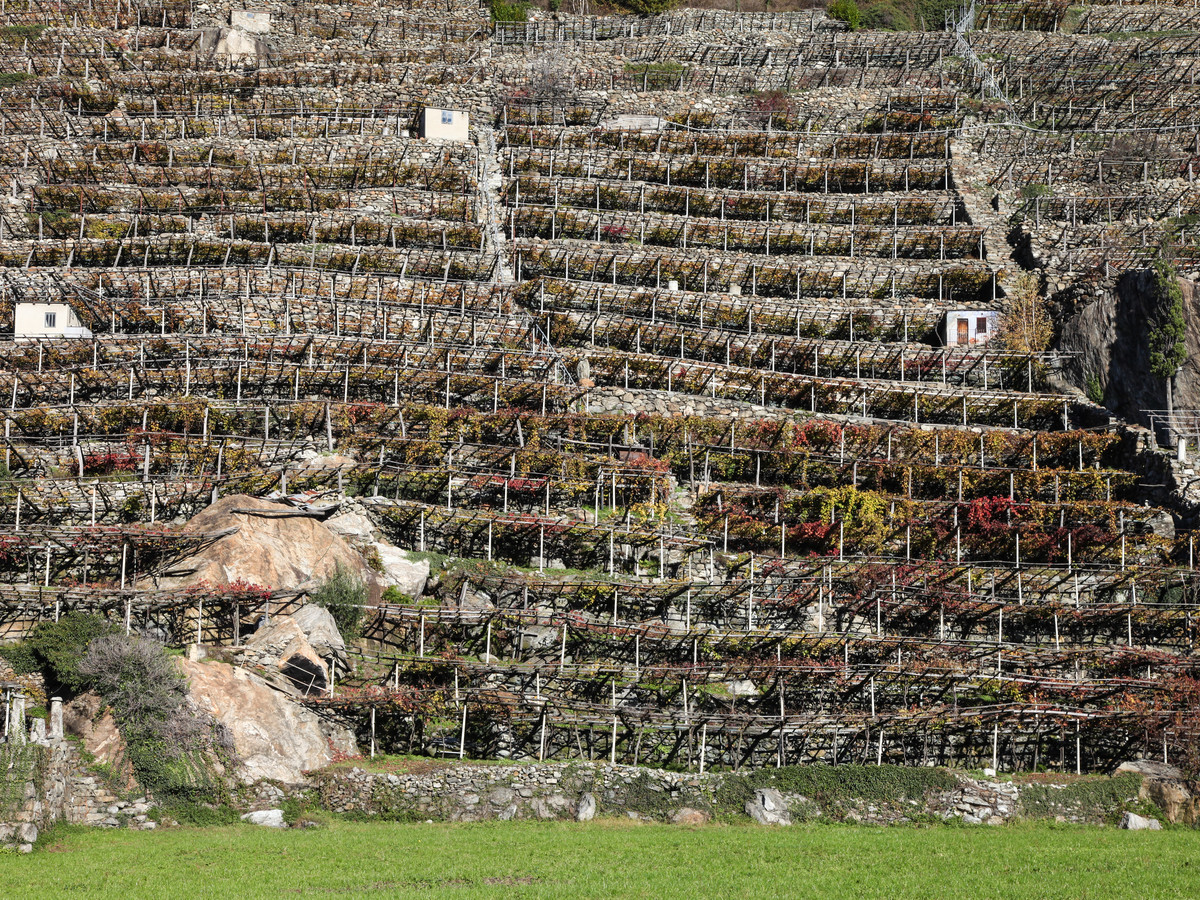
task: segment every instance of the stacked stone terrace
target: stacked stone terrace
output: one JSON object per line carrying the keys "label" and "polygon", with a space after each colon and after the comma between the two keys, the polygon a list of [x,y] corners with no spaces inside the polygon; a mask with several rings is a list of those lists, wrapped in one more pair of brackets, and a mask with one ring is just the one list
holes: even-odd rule
{"label": "stacked stone terrace", "polygon": [[[1145,505],[1162,466],[1146,433],[1125,428],[1062,381],[1059,357],[986,345],[945,346],[947,311],[1002,312],[1016,271],[1008,217],[1020,202],[1032,252],[1065,287],[1144,263],[1136,248],[1188,203],[1189,38],[1138,33],[1192,29],[1190,8],[1089,6],[1070,32],[1041,4],[984,5],[955,32],[850,34],[818,12],[748,16],[687,11],[656,19],[555,17],[495,26],[472,4],[268,4],[270,31],[231,30],[228,7],[64,2],[61,7],[6,2],[0,61],[0,260],[5,314],[19,301],[68,300],[94,338],[13,342],[4,349],[3,609],[10,634],[71,608],[101,609],[135,629],[152,625],[179,642],[228,643],[294,595],[236,584],[189,593],[157,586],[173,561],[220,537],[176,528],[220,493],[343,492],[397,545],[478,564],[450,566],[438,594],[374,608],[356,677],[316,703],[361,723],[391,717],[402,746],[484,757],[596,758],[694,767],[860,761],[1099,769],[1132,752],[1175,753],[1191,736],[1182,713],[1193,668],[1194,542],[1177,510]],[[443,142],[414,136],[423,106],[470,112],[471,141]],[[1137,122],[1161,149],[1135,173],[1124,130]],[[1113,60],[1107,83],[1086,75],[1100,58]],[[1084,253],[1100,239],[1108,262]]]}

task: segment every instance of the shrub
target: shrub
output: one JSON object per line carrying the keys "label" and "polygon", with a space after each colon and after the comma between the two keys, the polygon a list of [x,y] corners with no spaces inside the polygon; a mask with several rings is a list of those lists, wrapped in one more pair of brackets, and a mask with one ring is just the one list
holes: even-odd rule
{"label": "shrub", "polygon": [[1104,397],[1104,390],[1101,384],[1098,376],[1094,373],[1088,373],[1085,379],[1085,391],[1089,400],[1098,405],[1103,405]]}
{"label": "shrub", "polygon": [[1023,199],[1031,199],[1044,197],[1048,197],[1052,195],[1052,190],[1046,183],[1033,183],[1022,186],[1019,192],[1019,196]]}
{"label": "shrub", "polygon": [[362,634],[363,609],[367,600],[367,588],[365,582],[338,563],[333,574],[311,594],[312,601],[329,610],[344,640],[348,643],[358,639]]}
{"label": "shrub", "polygon": [[868,5],[861,12],[861,22],[863,29],[900,32],[914,30],[914,24],[910,15],[898,8],[891,2],[881,2]]}
{"label": "shrub", "polygon": [[213,805],[183,801],[161,804],[150,811],[149,817],[158,823],[167,817],[182,825],[201,827],[206,827],[236,824],[240,821],[240,813],[232,807],[223,804]]}
{"label": "shrub", "polygon": [[619,5],[623,8],[638,15],[659,15],[670,11],[678,5],[678,0],[619,0]]}
{"label": "shrub", "polygon": [[1174,267],[1168,260],[1160,259],[1153,264],[1155,288],[1154,305],[1149,316],[1147,338],[1149,349],[1149,361],[1151,374],[1163,379],[1171,379],[1187,359],[1185,339],[1186,327],[1183,315],[1182,294]]}
{"label": "shrub", "polygon": [[855,0],[831,0],[826,9],[827,15],[831,18],[845,23],[850,31],[857,31],[861,24],[861,13]]}
{"label": "shrub", "polygon": [[490,9],[492,22],[526,22],[528,8],[527,4],[518,0],[510,3],[503,0],[492,0]]}
{"label": "shrub", "polygon": [[1000,340],[1003,346],[1010,350],[1023,353],[1040,353],[1048,348],[1053,335],[1053,326],[1045,299],[1040,292],[1037,276],[1029,272],[1017,272],[1007,287],[1009,292],[1008,301],[1001,321]]}
{"label": "shrub", "polygon": [[89,645],[94,639],[116,633],[116,627],[104,619],[94,614],[68,613],[57,622],[44,622],[36,626],[24,641],[0,650],[19,675],[40,671],[46,676],[49,689],[63,689],[72,694],[86,689],[90,679],[78,669]]}
{"label": "shrub", "polygon": [[154,795],[161,804],[218,802],[224,795],[224,787],[215,773],[214,757],[231,757],[231,744],[223,729],[211,720],[198,714],[187,702],[187,681],[161,644],[149,639],[110,633],[93,640],[78,667],[78,672],[110,707],[127,745],[127,756],[139,784]]}

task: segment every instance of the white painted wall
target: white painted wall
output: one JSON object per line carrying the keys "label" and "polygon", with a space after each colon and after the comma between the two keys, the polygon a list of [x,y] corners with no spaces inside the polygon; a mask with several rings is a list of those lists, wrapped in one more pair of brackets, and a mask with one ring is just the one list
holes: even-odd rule
{"label": "white painted wall", "polygon": [[469,114],[461,110],[452,110],[430,107],[425,107],[423,111],[420,134],[423,138],[459,141],[469,141]]}
{"label": "white painted wall", "polygon": [[[985,344],[996,335],[999,324],[999,312],[991,310],[952,310],[946,313],[945,329],[947,346],[960,346]],[[965,322],[966,340],[960,340],[960,322]]]}
{"label": "white painted wall", "polygon": [[69,304],[62,302],[20,302],[15,305],[14,316],[14,337],[19,338],[42,337],[91,337],[91,331],[84,326]]}

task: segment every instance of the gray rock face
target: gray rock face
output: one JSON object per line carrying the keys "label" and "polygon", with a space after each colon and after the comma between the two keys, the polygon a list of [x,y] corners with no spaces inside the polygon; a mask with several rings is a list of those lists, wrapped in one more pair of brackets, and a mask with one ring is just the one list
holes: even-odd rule
{"label": "gray rock face", "polygon": [[594,795],[589,792],[585,792],[581,797],[577,806],[576,817],[576,821],[590,821],[595,817],[597,804]]}
{"label": "gray rock face", "polygon": [[1158,761],[1150,759],[1137,759],[1124,762],[1117,767],[1115,773],[1121,773],[1130,772],[1140,774],[1146,777],[1175,780],[1183,780],[1183,775],[1181,770],[1174,766]]}
{"label": "gray rock face", "polygon": [[189,682],[189,698],[198,708],[209,713],[229,730],[239,762],[234,774],[246,784],[266,779],[292,784],[301,782],[303,772],[324,767],[331,762],[335,751],[355,756],[358,752],[352,733],[333,724],[268,685],[264,680],[245,670],[217,662],[200,663],[181,659],[177,663]]}
{"label": "gray rock face", "polygon": [[383,566],[383,579],[387,585],[394,586],[409,597],[418,598],[425,589],[430,574],[429,561],[417,561],[409,559],[406,551],[387,545],[377,543],[376,548]]}
{"label": "gray rock face", "polygon": [[184,532],[214,532],[229,529],[236,529],[177,565],[159,580],[160,585],[168,588],[183,587],[203,582],[223,584],[239,581],[274,589],[296,588],[312,580],[320,581],[334,574],[339,566],[371,584],[375,583],[375,575],[348,542],[315,519],[301,515],[285,505],[245,495],[228,495],[195,516],[184,526]]}
{"label": "gray rock face", "polygon": [[1130,812],[1125,812],[1119,824],[1119,828],[1127,830],[1150,830],[1154,831],[1161,830],[1162,826],[1160,822],[1154,819],[1140,816]]}
{"label": "gray rock face", "polygon": [[759,824],[787,826],[792,824],[791,816],[788,811],[786,803],[780,792],[774,789],[760,788],[755,791],[754,797],[746,802],[745,807],[746,813]]}
{"label": "gray rock face", "polygon": [[242,664],[248,666],[260,666],[271,672],[277,671],[283,678],[271,679],[277,686],[299,696],[321,693],[327,689],[329,682],[328,664],[309,642],[302,628],[293,617],[276,617],[257,632],[237,651]]}
{"label": "gray rock face", "polygon": [[342,671],[350,671],[350,666],[346,653],[345,643],[331,613],[326,609],[315,604],[307,604],[290,617],[300,627],[312,648],[326,662],[332,658]]}
{"label": "gray rock face", "polygon": [[345,512],[326,520],[325,525],[333,532],[355,543],[370,543],[376,540],[374,526],[370,519],[361,513],[353,512]]}
{"label": "gray rock face", "polygon": [[276,828],[286,828],[287,826],[284,820],[284,815],[282,809],[268,809],[249,813],[241,816],[242,820],[254,825]]}
{"label": "gray rock face", "polygon": [[742,697],[757,696],[759,692],[754,682],[749,680],[734,680],[736,681],[726,682],[726,686],[730,696],[737,697]]}

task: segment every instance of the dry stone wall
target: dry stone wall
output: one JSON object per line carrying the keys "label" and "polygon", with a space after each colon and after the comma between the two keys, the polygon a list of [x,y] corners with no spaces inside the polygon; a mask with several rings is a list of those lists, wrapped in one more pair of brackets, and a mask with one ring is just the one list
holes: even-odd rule
{"label": "dry stone wall", "polygon": [[63,740],[46,745],[16,743],[0,744],[0,759],[19,760],[25,764],[10,771],[6,777],[16,802],[6,809],[0,809],[0,848],[8,847],[29,853],[41,830],[57,822],[103,827],[124,827],[147,830],[155,828],[157,824],[148,817],[153,802],[144,795],[133,798],[118,796],[95,771],[89,768],[74,743]]}
{"label": "dry stone wall", "polygon": [[[386,821],[584,820],[596,817],[627,817],[635,820],[697,824],[713,820],[754,820],[784,824],[821,820],[883,825],[943,820],[996,826],[1023,818],[1044,818],[1077,823],[1115,823],[1128,806],[1145,810],[1143,800],[1149,796],[1140,773],[1127,773],[1115,778],[1020,783],[925,769],[917,777],[895,778],[897,786],[856,791],[856,781],[887,785],[902,768],[818,767],[815,772],[786,768],[743,773],[696,774],[582,761],[510,766],[433,763],[425,772],[397,774],[354,768],[328,770],[314,774],[302,785],[258,784],[244,799],[254,809],[291,804],[296,809],[311,806],[354,817]],[[808,788],[825,781],[820,794]]]}

